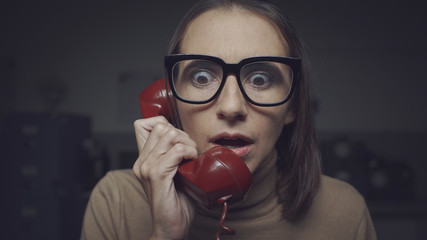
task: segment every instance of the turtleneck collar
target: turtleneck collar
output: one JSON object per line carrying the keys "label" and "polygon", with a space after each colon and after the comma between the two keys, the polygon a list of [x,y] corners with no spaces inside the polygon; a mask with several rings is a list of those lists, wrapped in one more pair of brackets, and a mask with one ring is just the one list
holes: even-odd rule
{"label": "turtleneck collar", "polygon": [[[227,219],[231,220],[260,218],[268,215],[272,213],[281,215],[281,205],[277,203],[278,198],[276,188],[276,184],[278,173],[276,161],[277,161],[277,152],[275,151],[272,157],[267,161],[260,165],[252,175],[253,177],[253,184],[251,188],[244,198],[244,199],[230,204]],[[222,206],[211,208],[207,208],[200,205],[197,209],[197,213],[204,216],[217,219],[221,216]]]}

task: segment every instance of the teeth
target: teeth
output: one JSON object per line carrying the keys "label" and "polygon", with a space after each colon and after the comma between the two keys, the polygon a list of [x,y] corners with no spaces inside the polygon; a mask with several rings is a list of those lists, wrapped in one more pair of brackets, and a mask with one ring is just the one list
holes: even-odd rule
{"label": "teeth", "polygon": [[234,149],[239,147],[240,146],[235,146],[225,145],[223,146],[230,149]]}

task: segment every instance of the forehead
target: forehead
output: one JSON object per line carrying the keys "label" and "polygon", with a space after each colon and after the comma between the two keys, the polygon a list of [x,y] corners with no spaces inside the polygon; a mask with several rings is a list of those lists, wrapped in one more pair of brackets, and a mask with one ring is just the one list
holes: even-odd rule
{"label": "forehead", "polygon": [[216,9],[205,12],[193,20],[189,25],[181,43],[180,52],[184,54],[202,54],[216,56],[221,58],[227,62],[237,62],[244,58],[256,56],[288,56],[288,45],[277,26],[265,18],[243,9],[235,8],[230,9]]}

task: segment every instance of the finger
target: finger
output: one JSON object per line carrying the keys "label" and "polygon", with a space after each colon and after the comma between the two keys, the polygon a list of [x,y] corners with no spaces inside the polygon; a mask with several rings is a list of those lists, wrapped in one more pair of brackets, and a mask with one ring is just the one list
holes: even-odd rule
{"label": "finger", "polygon": [[[188,134],[172,126],[159,123],[153,128],[140,154],[133,167],[134,173],[140,180],[150,174],[145,172],[149,169],[159,169],[158,165],[164,165],[163,161],[164,155],[172,149],[173,157],[167,157],[167,159],[171,159],[171,161],[165,165],[168,173],[181,162],[183,158],[193,158],[197,156],[196,144],[188,135]],[[188,146],[191,150],[189,155],[187,149],[181,150],[182,146]],[[146,165],[143,168],[142,165]]]}
{"label": "finger", "polygon": [[[197,151],[195,147],[191,146],[185,145],[178,143],[171,148],[167,153],[158,158],[151,154],[147,157],[150,159],[138,164],[136,163],[134,164],[133,171],[135,175],[140,181],[151,197],[150,195],[154,193],[150,190],[154,190],[158,193],[153,195],[159,195],[159,191],[162,192],[160,189],[165,189],[165,186],[173,186],[173,179],[177,172],[178,166],[183,159],[192,159],[197,157]],[[173,190],[168,187],[166,189]]]}
{"label": "finger", "polygon": [[157,152],[153,152],[153,148],[158,144],[160,140],[162,135],[167,131],[167,125],[162,123],[158,123],[152,128],[146,140],[140,140],[138,144],[139,151],[139,155],[133,166],[134,172],[137,177],[141,180],[145,176],[147,175],[144,170],[143,165],[144,163],[146,166],[146,161],[150,160],[156,162],[162,157],[162,153]]}
{"label": "finger", "polygon": [[179,164],[185,159],[195,159],[198,155],[197,150],[194,146],[190,146],[179,143],[177,143],[166,153],[165,153],[163,157],[156,162],[154,161],[147,161],[146,167],[148,167],[151,172],[149,173],[150,179],[155,180],[171,180],[176,174]]}
{"label": "finger", "polygon": [[[143,163],[146,166],[150,166],[154,169],[158,169],[159,167],[164,165],[168,168],[167,172],[170,172],[172,168],[176,167],[182,160],[184,158],[192,157],[197,156],[196,143],[184,132],[175,128],[163,125],[164,124],[158,124],[153,130],[150,135],[135,165],[138,169]],[[194,154],[188,155],[188,151],[180,151],[183,146],[191,147]],[[170,162],[165,165],[163,161],[164,158],[170,159]],[[172,150],[173,157],[169,154],[170,158],[164,155]],[[143,176],[146,174],[142,173],[140,174]]]}
{"label": "finger", "polygon": [[145,153],[154,151],[160,155],[164,154],[170,150],[174,145],[179,143],[193,147],[196,147],[196,143],[191,139],[187,133],[172,126],[171,125],[157,124],[153,129],[144,146],[143,151]]}
{"label": "finger", "polygon": [[152,130],[157,124],[161,123],[166,125],[170,124],[169,123],[165,117],[161,116],[156,116],[158,117],[154,117],[145,119],[139,119],[134,122],[135,135],[136,137],[137,142],[138,152],[141,153],[142,149],[150,134]]}

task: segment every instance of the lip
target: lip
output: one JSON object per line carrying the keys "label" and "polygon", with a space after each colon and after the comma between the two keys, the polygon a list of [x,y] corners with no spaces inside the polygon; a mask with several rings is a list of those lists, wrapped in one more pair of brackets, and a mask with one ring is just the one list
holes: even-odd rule
{"label": "lip", "polygon": [[239,140],[243,141],[246,143],[243,145],[238,147],[228,148],[231,150],[235,153],[240,157],[243,157],[247,155],[250,151],[255,141],[251,138],[243,134],[237,133],[231,133],[226,132],[215,135],[214,137],[210,139],[210,143],[214,146],[218,146],[221,144],[217,143],[220,139]]}

